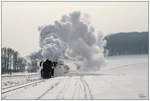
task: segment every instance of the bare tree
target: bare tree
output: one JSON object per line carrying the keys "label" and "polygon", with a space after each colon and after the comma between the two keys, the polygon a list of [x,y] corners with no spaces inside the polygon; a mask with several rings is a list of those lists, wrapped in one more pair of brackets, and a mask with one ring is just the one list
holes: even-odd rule
{"label": "bare tree", "polygon": [[2,52],[1,56],[2,62],[1,64],[2,68],[2,73],[8,73],[17,72],[21,72],[25,71],[25,67],[27,63],[25,59],[22,57],[20,57],[18,52],[10,48],[4,48],[6,47],[2,48]]}

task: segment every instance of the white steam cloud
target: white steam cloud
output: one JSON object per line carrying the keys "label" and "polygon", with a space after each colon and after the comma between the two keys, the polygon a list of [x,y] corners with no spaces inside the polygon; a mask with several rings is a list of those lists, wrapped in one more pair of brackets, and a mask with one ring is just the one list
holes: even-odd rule
{"label": "white steam cloud", "polygon": [[85,16],[82,17],[80,12],[74,12],[70,14],[62,16],[61,20],[60,21],[56,21],[54,22],[56,23],[45,26],[42,28],[40,28],[40,47],[42,48],[42,52],[44,57],[49,59],[54,60],[61,57],[65,56],[82,61],[84,63],[84,67],[85,71],[87,69],[99,69],[104,62],[104,53],[103,55],[104,47],[106,42],[104,41],[103,36],[101,33],[96,33],[93,27],[90,26],[89,22]]}

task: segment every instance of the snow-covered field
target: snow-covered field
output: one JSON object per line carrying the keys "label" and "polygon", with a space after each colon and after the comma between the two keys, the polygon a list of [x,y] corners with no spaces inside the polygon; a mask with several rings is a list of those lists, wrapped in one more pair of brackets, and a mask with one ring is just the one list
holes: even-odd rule
{"label": "snow-covered field", "polygon": [[5,88],[14,86],[22,84],[36,80],[41,79],[40,75],[38,74],[40,73],[13,73],[12,75],[8,74],[6,74],[2,75],[2,76],[1,80],[2,79],[1,83],[2,81],[1,86],[2,84],[2,89],[6,89]]}
{"label": "snow-covered field", "polygon": [[64,76],[60,76],[53,78],[45,80],[43,80],[43,82],[32,85],[15,91],[10,93],[2,94],[2,99],[148,99],[148,55],[132,55],[128,56],[118,56],[108,57],[107,60],[107,65],[100,70],[95,72],[94,71],[88,72],[74,72],[67,74]]}

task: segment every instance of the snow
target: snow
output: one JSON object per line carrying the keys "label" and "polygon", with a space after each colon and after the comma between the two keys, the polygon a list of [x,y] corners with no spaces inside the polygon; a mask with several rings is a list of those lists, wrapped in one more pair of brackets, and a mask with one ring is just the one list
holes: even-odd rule
{"label": "snow", "polygon": [[27,75],[31,75],[36,74],[38,73],[34,73],[24,72],[19,72],[17,73],[8,74],[4,74],[0,75],[3,77],[10,76],[14,76]]}
{"label": "snow", "polygon": [[1,80],[2,84],[1,82],[2,85],[2,89],[5,88],[14,86],[22,84],[33,81],[33,80],[37,80],[42,78],[40,77],[39,73],[12,73],[14,74],[9,75],[11,74],[6,74],[2,75],[2,82]]}
{"label": "snow", "polygon": [[[73,71],[63,76],[57,77],[49,79],[43,80],[43,82],[35,84],[11,93],[7,94],[2,94],[2,99],[143,99],[148,99],[148,55],[132,55],[128,56],[120,56],[108,57],[107,60],[107,65],[104,67],[99,71],[93,72],[95,71],[87,72],[82,71],[78,72]],[[69,60],[68,66],[72,65]]]}

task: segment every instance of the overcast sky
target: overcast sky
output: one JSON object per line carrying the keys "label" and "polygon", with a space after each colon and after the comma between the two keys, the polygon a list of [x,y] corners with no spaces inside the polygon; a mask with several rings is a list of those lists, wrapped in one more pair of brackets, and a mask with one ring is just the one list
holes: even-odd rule
{"label": "overcast sky", "polygon": [[89,15],[89,19],[91,23],[97,31],[101,31],[104,35],[107,35],[112,33],[123,32],[128,32],[137,31],[139,32],[144,31],[148,31],[148,3],[146,2],[3,2],[2,5],[2,47],[10,47],[18,51],[23,56],[29,55],[31,53],[38,50],[39,48],[39,36],[38,27],[42,25],[52,24],[55,20],[60,19],[62,15],[71,13],[73,11],[81,11],[81,13],[85,13]]}

